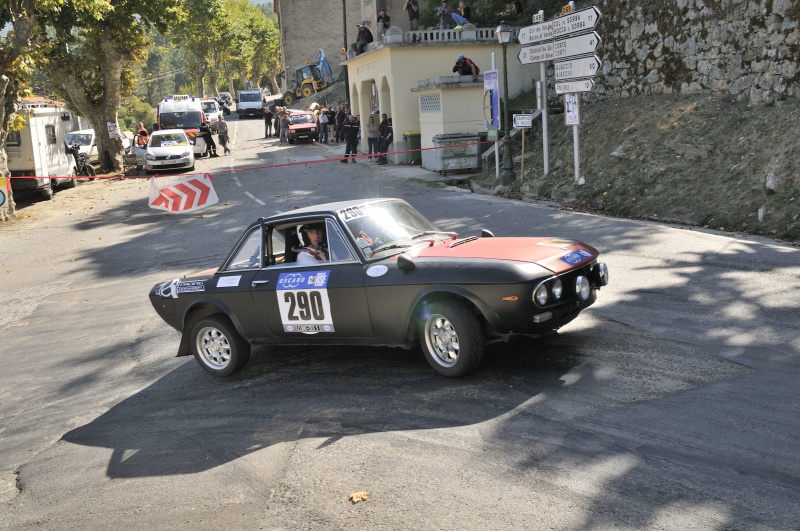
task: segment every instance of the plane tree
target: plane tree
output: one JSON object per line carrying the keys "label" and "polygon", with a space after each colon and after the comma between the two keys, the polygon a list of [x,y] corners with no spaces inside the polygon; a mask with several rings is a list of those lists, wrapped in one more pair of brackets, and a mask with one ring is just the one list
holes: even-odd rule
{"label": "plane tree", "polygon": [[172,24],[179,23],[187,16],[183,4],[172,0],[113,0],[111,9],[100,13],[74,1],[64,3],[61,9],[49,11],[42,17],[47,29],[43,38],[46,42],[46,71],[56,91],[62,91],[69,103],[90,121],[96,131],[96,140],[101,164],[104,171],[121,171],[123,148],[121,138],[111,138],[108,132],[109,126],[117,123],[121,97],[131,93],[135,82],[133,64],[146,58],[152,29],[165,33]]}

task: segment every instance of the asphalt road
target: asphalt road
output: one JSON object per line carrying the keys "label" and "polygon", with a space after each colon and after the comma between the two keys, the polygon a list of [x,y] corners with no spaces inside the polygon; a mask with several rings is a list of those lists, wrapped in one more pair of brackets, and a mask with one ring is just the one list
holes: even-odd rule
{"label": "asphalt road", "polygon": [[[174,215],[147,208],[147,180],[95,181],[57,192],[52,202],[21,198],[19,222],[0,227],[0,363],[0,528],[68,529],[799,529],[800,518],[800,250],[764,240],[565,212],[546,205],[503,200],[433,183],[424,170],[325,161],[342,153],[344,147],[297,144],[285,147],[263,137],[259,120],[238,121],[231,116],[232,156],[198,162],[198,170],[212,173],[220,204],[192,214]],[[403,197],[444,229],[470,236],[487,227],[498,235],[546,235],[575,238],[597,247],[610,268],[612,283],[601,291],[598,302],[553,338],[492,344],[481,369],[465,379],[437,377],[419,351],[382,348],[256,348],[247,368],[228,380],[212,379],[190,358],[175,358],[179,336],[153,312],[146,294],[155,283],[218,265],[248,223],[260,216],[330,200],[382,196]],[[352,505],[349,494],[368,490],[369,500]]]}

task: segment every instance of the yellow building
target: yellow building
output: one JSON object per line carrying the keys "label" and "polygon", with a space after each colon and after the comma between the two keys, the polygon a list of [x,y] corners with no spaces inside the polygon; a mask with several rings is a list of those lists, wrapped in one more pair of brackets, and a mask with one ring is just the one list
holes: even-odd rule
{"label": "yellow building", "polygon": [[[484,108],[483,75],[473,81],[473,76],[456,76],[452,71],[459,54],[472,59],[483,72],[491,70],[493,53],[501,84],[500,89],[502,95],[503,63],[502,48],[495,35],[495,28],[478,28],[466,24],[462,30],[426,30],[411,32],[393,26],[382,40],[377,40],[358,56],[351,54],[342,64],[347,66],[351,113],[361,116],[362,138],[366,138],[366,125],[368,116],[375,115],[376,124],[380,122],[380,114],[384,113],[393,119],[394,142],[391,151],[402,151],[406,148],[404,132],[420,132],[422,149],[434,147],[434,135],[451,133],[477,133],[486,131]],[[522,65],[517,58],[520,46],[517,42],[507,45],[508,82],[509,98],[533,89],[540,70],[534,65]],[[389,159],[396,163],[406,163],[408,158],[407,154],[397,154]],[[423,167],[433,169],[425,159],[426,152],[423,150]]]}

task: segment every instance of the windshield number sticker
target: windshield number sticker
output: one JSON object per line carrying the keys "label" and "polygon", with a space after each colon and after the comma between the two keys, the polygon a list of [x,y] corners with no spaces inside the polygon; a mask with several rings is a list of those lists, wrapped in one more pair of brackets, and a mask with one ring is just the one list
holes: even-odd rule
{"label": "windshield number sticker", "polygon": [[350,207],[340,210],[338,214],[341,219],[346,222],[365,216],[365,214],[361,211],[359,207]]}
{"label": "windshield number sticker", "polygon": [[313,334],[321,332],[334,332],[327,286],[330,271],[309,271],[307,272],[284,273],[279,276],[276,292],[282,322],[285,332]]}

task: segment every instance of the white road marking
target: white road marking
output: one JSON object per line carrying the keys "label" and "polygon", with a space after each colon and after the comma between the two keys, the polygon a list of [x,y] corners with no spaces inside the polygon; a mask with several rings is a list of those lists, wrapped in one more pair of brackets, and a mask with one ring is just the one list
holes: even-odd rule
{"label": "white road marking", "polygon": [[255,201],[259,204],[263,206],[266,204],[248,191],[245,191],[245,194],[249,197]]}

